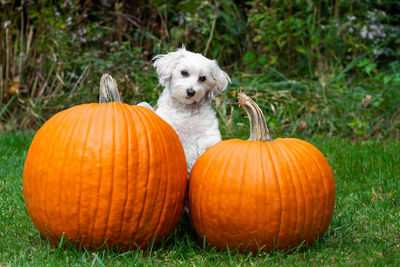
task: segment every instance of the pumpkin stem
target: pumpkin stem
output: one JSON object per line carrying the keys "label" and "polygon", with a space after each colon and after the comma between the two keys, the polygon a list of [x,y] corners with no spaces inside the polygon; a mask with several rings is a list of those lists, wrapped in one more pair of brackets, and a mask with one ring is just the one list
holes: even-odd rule
{"label": "pumpkin stem", "polygon": [[268,128],[266,124],[265,118],[259,106],[249,97],[245,93],[241,92],[239,94],[238,92],[239,107],[243,109],[247,114],[249,118],[250,124],[250,136],[249,141],[263,141],[261,142],[269,141],[273,141],[269,133]]}
{"label": "pumpkin stem", "polygon": [[99,96],[99,104],[113,102],[118,102],[122,103],[122,101],[119,93],[117,84],[114,78],[111,76],[107,74],[103,74],[100,81]]}

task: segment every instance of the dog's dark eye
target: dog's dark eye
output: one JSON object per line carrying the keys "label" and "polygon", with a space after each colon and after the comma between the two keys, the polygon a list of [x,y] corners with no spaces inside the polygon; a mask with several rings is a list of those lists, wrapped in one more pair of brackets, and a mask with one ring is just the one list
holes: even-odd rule
{"label": "dog's dark eye", "polygon": [[207,81],[206,80],[206,76],[200,76],[198,80],[201,82]]}
{"label": "dog's dark eye", "polygon": [[189,74],[186,70],[182,70],[181,72],[182,76],[187,77],[189,76]]}

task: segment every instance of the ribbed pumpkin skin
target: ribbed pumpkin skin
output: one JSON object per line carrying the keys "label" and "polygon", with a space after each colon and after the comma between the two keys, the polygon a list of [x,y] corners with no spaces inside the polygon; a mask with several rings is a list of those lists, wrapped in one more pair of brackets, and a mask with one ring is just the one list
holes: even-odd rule
{"label": "ribbed pumpkin skin", "polygon": [[42,126],[35,136],[29,149],[24,167],[23,182],[23,193],[29,214],[40,233],[57,245],[63,235],[77,245],[93,249],[98,248],[106,242],[108,248],[118,246],[124,249],[139,247],[144,248],[153,242],[157,243],[173,231],[181,215],[185,199],[187,180],[186,162],[182,146],[173,128],[151,111],[142,107],[113,102],[104,104],[85,104],[70,108],[55,115]]}
{"label": "ribbed pumpkin skin", "polygon": [[207,242],[220,249],[230,248],[245,251],[269,251],[275,248],[289,248],[294,247],[302,242],[311,243],[323,234],[329,225],[333,214],[335,199],[335,184],[332,171],[327,161],[320,151],[310,144],[299,139],[285,138],[267,142],[233,139],[220,142],[209,149],[197,160],[191,171],[189,182],[189,210],[192,222],[200,238],[206,237]]}

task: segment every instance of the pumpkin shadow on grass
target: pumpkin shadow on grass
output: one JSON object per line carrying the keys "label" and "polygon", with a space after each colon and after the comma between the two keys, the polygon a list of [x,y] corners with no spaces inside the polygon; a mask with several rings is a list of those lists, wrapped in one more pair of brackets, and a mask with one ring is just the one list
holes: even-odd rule
{"label": "pumpkin shadow on grass", "polygon": [[220,253],[225,254],[231,257],[231,255],[241,255],[251,257],[263,257],[268,255],[268,257],[281,256],[285,257],[299,253],[305,253],[311,250],[316,251],[322,249],[323,245],[327,243],[331,239],[334,234],[334,230],[329,227],[323,236],[315,239],[313,243],[309,244],[302,243],[293,248],[286,248],[279,249],[275,248],[268,252],[262,251],[262,246],[258,251],[252,252],[235,249],[231,249],[227,248],[223,250],[218,249],[208,244],[205,238],[200,238],[197,234],[192,224],[188,213],[184,212],[176,228],[173,232],[157,245],[150,243],[146,249],[134,248],[123,248],[118,246],[110,248],[108,248],[106,243],[104,243],[94,249],[84,247],[78,242],[74,242],[70,240],[63,235],[57,246],[48,241],[44,236],[40,235],[41,242],[43,245],[47,244],[52,251],[56,253],[65,250],[69,250],[76,253],[87,252],[91,253],[95,252],[99,252],[115,254],[129,253],[139,253],[144,255],[142,256],[150,256],[154,253],[164,251],[177,251],[183,248],[196,251],[207,254],[212,253]]}
{"label": "pumpkin shadow on grass", "polygon": [[186,247],[186,248],[190,247],[194,249],[197,245],[195,241],[199,238],[198,237],[192,224],[190,220],[189,214],[187,212],[183,212],[183,213],[177,226],[173,233],[166,237],[156,248],[158,250],[168,249],[172,249],[178,247]]}
{"label": "pumpkin shadow on grass", "polygon": [[154,252],[164,250],[170,250],[175,249],[178,247],[196,247],[195,240],[199,239],[191,223],[189,215],[184,211],[175,230],[158,244],[154,244],[155,238],[147,246],[147,248],[143,249],[136,247],[122,247],[117,245],[112,247],[107,247],[107,241],[93,247],[87,247],[83,246],[81,241],[75,241],[66,237],[64,232],[59,240],[54,239],[53,242],[40,233],[39,234],[39,240],[42,245],[47,247],[54,252],[68,250],[77,253],[84,252],[98,252],[105,251],[118,254],[129,252],[138,252],[151,255]]}
{"label": "pumpkin shadow on grass", "polygon": [[40,241],[43,245],[48,247],[52,252],[68,250],[77,253],[83,252],[94,253],[102,252],[105,253],[120,254],[130,252],[138,252],[142,253],[148,251],[152,251],[161,245],[154,245],[156,237],[150,242],[148,242],[147,247],[144,249],[141,248],[134,243],[130,246],[125,246],[116,244],[110,247],[107,243],[107,240],[100,244],[95,244],[88,246],[83,245],[84,241],[69,239],[64,232],[59,240],[49,238],[53,241],[51,241],[40,233]]}
{"label": "pumpkin shadow on grass", "polygon": [[186,239],[186,246],[192,247],[192,249],[206,253],[219,253],[226,254],[230,258],[234,255],[250,257],[274,257],[278,256],[283,257],[288,257],[292,255],[306,253],[312,251],[318,251],[323,248],[324,244],[328,243],[333,234],[330,226],[325,233],[321,237],[317,236],[313,241],[308,243],[304,241],[292,248],[274,248],[269,251],[263,251],[263,247],[258,246],[258,251],[252,251],[245,248],[239,249],[235,249],[227,247],[224,249],[219,249],[207,243],[205,238],[201,238],[197,235],[196,231],[191,223],[190,216],[186,213],[181,219],[174,241],[169,242],[166,246],[170,245],[177,240],[182,239],[180,240]]}

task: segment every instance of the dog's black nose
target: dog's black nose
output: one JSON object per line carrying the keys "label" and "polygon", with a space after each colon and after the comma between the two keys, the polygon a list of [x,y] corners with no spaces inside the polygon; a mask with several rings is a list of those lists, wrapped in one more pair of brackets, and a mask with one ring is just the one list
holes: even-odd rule
{"label": "dog's black nose", "polygon": [[190,88],[186,90],[188,98],[189,97],[191,97],[195,95],[196,91],[191,88]]}

